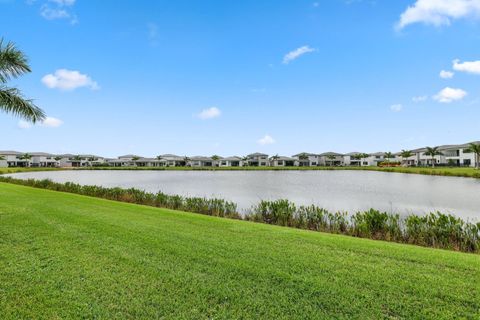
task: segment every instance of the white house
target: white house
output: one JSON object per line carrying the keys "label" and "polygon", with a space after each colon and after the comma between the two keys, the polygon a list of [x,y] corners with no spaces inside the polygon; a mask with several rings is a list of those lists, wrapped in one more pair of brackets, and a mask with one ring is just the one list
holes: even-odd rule
{"label": "white house", "polygon": [[159,156],[160,160],[162,160],[163,163],[164,161],[164,165],[169,167],[182,166],[186,166],[187,164],[187,157],[182,157],[177,155],[171,154],[164,154]]}
{"label": "white house", "polygon": [[298,162],[298,166],[318,166],[319,164],[319,155],[317,154],[303,152],[292,156],[292,158],[296,159]]}
{"label": "white house", "polygon": [[33,153],[28,153],[32,156],[31,161],[31,166],[34,167],[55,167],[59,166],[59,162],[56,160],[56,156],[53,154],[41,152],[31,152]]}
{"label": "white house", "polygon": [[231,157],[227,157],[223,158],[218,161],[218,166],[221,167],[240,167],[244,165],[244,162],[242,158],[237,156],[233,156]]}
{"label": "white house", "polygon": [[324,152],[326,153],[319,154],[319,165],[324,166],[342,166],[344,163],[344,157],[342,154],[333,152]]}
{"label": "white house", "polygon": [[29,167],[31,164],[31,158],[27,156],[27,154],[15,151],[0,151],[0,155],[4,158],[7,163],[8,168],[9,167]]}
{"label": "white house", "polygon": [[377,152],[375,153],[369,154],[369,156],[361,159],[361,165],[364,166],[378,166],[378,164],[385,161],[385,153],[383,152]]}
{"label": "white house", "polygon": [[268,154],[258,153],[254,153],[247,156],[247,162],[248,166],[268,166],[269,164]]}
{"label": "white house", "polygon": [[357,152],[351,152],[346,154],[345,154],[343,158],[344,158],[344,165],[347,166],[361,166],[362,162],[361,156],[365,153]]}
{"label": "white house", "polygon": [[193,156],[195,157],[191,157],[188,163],[190,167],[214,167],[216,163],[211,157],[197,156]]}
{"label": "white house", "polygon": [[277,167],[286,167],[299,166],[299,160],[295,158],[291,157],[279,156],[272,156],[270,159],[270,166]]}

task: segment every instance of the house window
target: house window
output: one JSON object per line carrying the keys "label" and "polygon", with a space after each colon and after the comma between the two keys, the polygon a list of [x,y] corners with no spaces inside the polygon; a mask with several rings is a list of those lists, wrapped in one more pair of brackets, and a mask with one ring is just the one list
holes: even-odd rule
{"label": "house window", "polygon": [[463,164],[467,166],[470,166],[471,164],[471,160],[469,159],[464,159]]}

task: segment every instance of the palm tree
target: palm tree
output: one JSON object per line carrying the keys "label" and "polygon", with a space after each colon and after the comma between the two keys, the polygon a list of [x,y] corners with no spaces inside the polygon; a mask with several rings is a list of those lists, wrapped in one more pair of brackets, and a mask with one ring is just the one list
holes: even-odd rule
{"label": "palm tree", "polygon": [[24,154],[19,157],[20,160],[29,160],[25,162],[28,162],[24,165],[27,166],[28,166],[28,163],[29,161],[32,157],[33,156],[27,153]]}
{"label": "palm tree", "polygon": [[302,163],[306,161],[308,166],[309,164],[309,155],[307,153],[303,152],[304,153],[300,153],[298,156],[299,162],[300,160],[300,165],[302,165]]}
{"label": "palm tree", "polygon": [[470,152],[471,152],[475,154],[475,168],[477,171],[480,167],[480,144],[470,143],[469,146],[469,148],[465,151]]}
{"label": "palm tree", "polygon": [[185,166],[189,166],[188,165],[191,159],[187,156],[186,155],[183,159],[184,163],[185,161]]}
{"label": "palm tree", "polygon": [[45,116],[44,112],[31,101],[33,100],[25,99],[20,91],[16,88],[6,86],[7,81],[13,78],[16,78],[26,73],[31,72],[26,56],[21,51],[16,48],[14,44],[10,42],[5,45],[2,38],[0,41],[0,110],[22,118],[33,123],[44,120]]}
{"label": "palm tree", "polygon": [[390,152],[386,152],[384,155],[384,159],[385,158],[387,162],[390,162],[390,159],[394,157],[393,155],[394,154]]}
{"label": "palm tree", "polygon": [[0,161],[3,160],[5,160],[5,157],[0,155]]}
{"label": "palm tree", "polygon": [[276,161],[281,157],[277,154],[273,156],[270,158],[272,161]]}
{"label": "palm tree", "polygon": [[211,158],[213,161],[212,165],[216,167],[218,167],[219,166],[218,162],[221,158],[221,157],[217,155],[213,155]]}
{"label": "palm tree", "polygon": [[[336,156],[334,155],[329,155],[328,154],[327,159],[331,160],[335,160],[336,158]],[[330,161],[330,166],[333,166],[334,165],[333,161]]]}
{"label": "palm tree", "polygon": [[412,157],[414,155],[412,151],[408,150],[402,150],[400,156],[401,154],[402,160],[403,161],[407,160],[406,164],[408,167],[408,160],[405,159],[409,159],[407,158]]}
{"label": "palm tree", "polygon": [[250,157],[246,156],[242,158],[242,162],[244,163],[241,165],[245,167],[249,165],[248,160],[250,159],[248,158]]}
{"label": "palm tree", "polygon": [[438,148],[440,147],[426,147],[427,151],[426,150],[425,155],[430,156],[431,156],[432,162],[432,168],[435,168],[435,156],[439,155],[443,155],[443,154]]}

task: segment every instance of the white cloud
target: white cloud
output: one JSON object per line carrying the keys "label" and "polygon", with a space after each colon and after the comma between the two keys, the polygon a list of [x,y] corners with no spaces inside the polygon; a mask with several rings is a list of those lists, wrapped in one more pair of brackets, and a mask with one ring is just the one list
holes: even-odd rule
{"label": "white cloud", "polygon": [[63,19],[68,19],[72,25],[76,24],[78,23],[78,19],[76,15],[70,12],[70,8],[75,4],[75,0],[47,0],[40,8],[40,12],[41,16],[48,20]]}
{"label": "white cloud", "polygon": [[467,92],[461,89],[458,89],[447,87],[442,90],[436,95],[432,98],[435,100],[442,103],[450,103],[450,102],[463,99],[467,94]]}
{"label": "white cloud", "polygon": [[453,61],[453,68],[454,70],[464,72],[476,74],[480,74],[480,60],[474,61],[466,61],[462,63],[457,59]]}
{"label": "white cloud", "polygon": [[41,80],[43,84],[52,89],[69,90],[73,90],[82,87],[87,87],[93,90],[99,89],[98,84],[94,81],[86,74],[82,74],[78,71],[69,70],[65,69],[57,69],[54,74],[48,74],[44,76]]}
{"label": "white cloud", "polygon": [[[46,127],[55,128],[61,126],[63,123],[63,121],[57,118],[51,117],[46,117],[43,121],[38,123],[39,126]],[[32,123],[28,122],[24,120],[20,120],[18,123],[18,127],[22,129],[28,129],[32,127]]]}
{"label": "white cloud", "polygon": [[48,0],[51,2],[58,4],[60,6],[71,6],[75,4],[75,0]]}
{"label": "white cloud", "polygon": [[452,20],[471,17],[476,18],[480,18],[480,0],[418,0],[411,6],[410,6],[400,15],[400,20],[395,27],[399,30],[410,24],[417,23],[422,23],[435,26],[450,25]]}
{"label": "white cloud", "polygon": [[40,14],[47,20],[62,19],[70,18],[70,15],[66,10],[57,8],[52,8],[47,5],[43,6],[42,6]]}
{"label": "white cloud", "polygon": [[198,119],[199,118],[203,120],[211,119],[219,117],[221,115],[221,111],[216,107],[210,107],[212,108],[205,109],[201,111],[198,115]]}
{"label": "white cloud", "polygon": [[399,112],[403,110],[403,105],[401,104],[395,104],[390,106],[390,110],[393,112]]}
{"label": "white cloud", "polygon": [[428,96],[424,95],[425,96],[416,96],[412,98],[412,101],[416,103],[423,102],[427,100],[428,100]]}
{"label": "white cloud", "polygon": [[286,54],[283,59],[283,63],[286,64],[287,64],[292,61],[307,53],[315,52],[317,50],[312,48],[311,48],[308,46],[303,46],[301,47],[296,49]]}
{"label": "white cloud", "polygon": [[45,127],[51,127],[53,128],[61,126],[63,123],[63,121],[57,118],[51,117],[46,117],[44,121],[40,122],[39,125]]}
{"label": "white cloud", "polygon": [[257,141],[257,143],[261,145],[265,145],[274,144],[276,142],[271,136],[267,134],[268,135],[266,135]]}
{"label": "white cloud", "polygon": [[441,71],[439,74],[440,77],[444,79],[451,79],[454,75],[454,73],[450,71],[442,70]]}

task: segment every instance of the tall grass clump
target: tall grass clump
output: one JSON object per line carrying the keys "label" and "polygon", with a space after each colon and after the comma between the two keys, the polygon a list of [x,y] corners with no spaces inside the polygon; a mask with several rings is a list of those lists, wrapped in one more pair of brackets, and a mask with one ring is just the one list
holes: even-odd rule
{"label": "tall grass clump", "polygon": [[43,180],[30,179],[26,180],[0,176],[0,182],[4,182],[44,189],[72,193],[111,200],[184,211],[219,217],[237,219],[308,230],[341,234],[364,238],[398,242],[430,247],[476,253],[480,253],[480,223],[467,222],[450,214],[445,214],[437,212],[426,215],[409,215],[403,218],[399,215],[371,209],[350,215],[346,212],[331,212],[325,209],[314,205],[306,206],[298,206],[286,199],[270,201],[264,200],[252,207],[250,211],[241,216],[235,203],[221,199],[210,199],[199,197],[185,197],[177,195],[169,195],[161,192],[151,193],[133,188],[128,189],[81,185],[69,182],[65,183],[57,183],[47,179]]}

